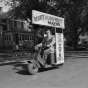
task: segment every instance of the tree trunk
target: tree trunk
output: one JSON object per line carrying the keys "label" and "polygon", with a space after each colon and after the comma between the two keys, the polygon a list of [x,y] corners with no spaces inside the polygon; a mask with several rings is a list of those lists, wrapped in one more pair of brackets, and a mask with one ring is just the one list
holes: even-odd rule
{"label": "tree trunk", "polygon": [[74,50],[77,50],[78,42],[78,27],[75,26],[74,35]]}
{"label": "tree trunk", "polygon": [[74,50],[77,50],[78,41],[78,37],[76,35],[75,37],[74,46]]}
{"label": "tree trunk", "polygon": [[74,20],[74,50],[77,50],[78,42],[78,26],[76,20]]}

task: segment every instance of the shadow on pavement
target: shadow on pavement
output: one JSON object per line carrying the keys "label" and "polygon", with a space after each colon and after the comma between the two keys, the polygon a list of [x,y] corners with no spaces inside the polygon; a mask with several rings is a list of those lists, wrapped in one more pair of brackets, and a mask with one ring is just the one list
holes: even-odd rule
{"label": "shadow on pavement", "polygon": [[[27,68],[19,70],[15,73],[17,73],[23,75],[30,75],[28,72]],[[38,71],[38,73],[45,72],[51,70],[56,69],[56,67],[50,67],[48,68],[42,69]]]}
{"label": "shadow on pavement", "polygon": [[[28,69],[27,66],[29,64],[19,63],[14,65],[14,70],[17,70],[16,74],[17,73],[21,75],[30,75],[27,69]],[[45,68],[39,69],[38,73],[45,72],[51,70],[58,69],[56,68],[60,69],[57,67],[49,67]]]}
{"label": "shadow on pavement", "polygon": [[15,72],[21,75],[30,75],[27,70],[27,69],[23,70],[19,70],[18,72]]}
{"label": "shadow on pavement", "polygon": [[57,67],[49,67],[45,68],[41,69],[40,68],[39,73],[44,72],[51,70],[58,69],[56,68],[60,69]]}
{"label": "shadow on pavement", "polygon": [[26,65],[23,61],[23,63],[18,63],[11,65],[15,67],[12,69],[17,71],[15,72],[22,75],[29,75],[27,68],[27,63]]}

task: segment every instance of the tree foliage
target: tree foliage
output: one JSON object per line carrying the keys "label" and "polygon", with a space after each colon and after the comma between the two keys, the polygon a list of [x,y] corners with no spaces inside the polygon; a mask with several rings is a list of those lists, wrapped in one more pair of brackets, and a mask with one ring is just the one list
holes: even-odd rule
{"label": "tree foliage", "polygon": [[47,6],[49,1],[50,3],[50,0],[4,0],[6,4],[10,5],[11,7],[11,9],[14,15],[12,15],[16,18],[20,18],[29,19],[27,18],[31,19],[32,14],[32,10],[36,10],[44,12],[46,12]]}
{"label": "tree foliage", "polygon": [[53,9],[54,12],[53,13],[57,14],[57,15],[65,18],[65,28],[66,26],[65,32],[66,30],[65,35],[69,36],[70,39],[73,40],[73,44],[75,49],[76,49],[78,42],[78,38],[80,34],[84,31],[84,29],[88,27],[87,23],[88,21],[88,0],[53,0],[56,1],[56,5],[55,6],[51,9],[51,13],[52,13],[52,9]]}
{"label": "tree foliage", "polygon": [[10,5],[14,14],[15,17],[20,18],[31,19],[31,17],[32,13],[31,13],[33,9],[47,13],[58,16],[66,18],[65,19],[65,35],[69,37],[68,38],[72,39],[74,41],[73,44],[75,48],[76,49],[78,41],[78,38],[79,36],[85,28],[88,28],[88,24],[87,26],[88,20],[88,0],[3,0],[7,2],[6,3]]}

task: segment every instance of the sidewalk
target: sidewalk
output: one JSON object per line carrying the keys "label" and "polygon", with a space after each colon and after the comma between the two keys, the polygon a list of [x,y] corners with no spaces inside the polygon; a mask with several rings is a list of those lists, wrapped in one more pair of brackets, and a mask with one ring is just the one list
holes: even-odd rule
{"label": "sidewalk", "polygon": [[4,56],[2,55],[9,56],[25,56],[31,53],[33,53],[33,50],[28,50],[24,49],[20,50],[6,50],[0,49],[0,56]]}
{"label": "sidewalk", "polygon": [[15,50],[17,51],[9,50],[1,50],[0,48],[0,62],[11,61],[16,60],[14,61],[25,60],[29,60],[27,59],[32,58],[32,55],[31,54],[33,53],[27,50]]}

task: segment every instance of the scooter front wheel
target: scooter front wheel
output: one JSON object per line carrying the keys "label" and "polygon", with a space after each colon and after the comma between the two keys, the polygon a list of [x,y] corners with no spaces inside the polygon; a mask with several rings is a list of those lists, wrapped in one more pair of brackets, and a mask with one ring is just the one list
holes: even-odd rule
{"label": "scooter front wheel", "polygon": [[28,70],[29,74],[33,75],[37,73],[39,69],[37,64],[35,63],[28,63]]}

